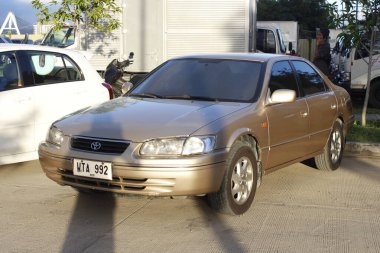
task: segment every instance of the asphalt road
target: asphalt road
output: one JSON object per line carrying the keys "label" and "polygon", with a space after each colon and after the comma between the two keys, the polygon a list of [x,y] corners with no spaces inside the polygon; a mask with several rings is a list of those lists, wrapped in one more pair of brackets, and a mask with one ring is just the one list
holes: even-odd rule
{"label": "asphalt road", "polygon": [[380,160],[365,158],[345,157],[341,168],[334,172],[322,172],[302,164],[297,164],[267,175],[258,191],[251,209],[245,214],[238,217],[215,214],[201,197],[171,199],[167,198],[126,197],[103,194],[90,195],[77,192],[69,187],[62,187],[47,179],[40,168],[38,161],[0,167],[0,252],[169,252],[335,252],[380,252]]}

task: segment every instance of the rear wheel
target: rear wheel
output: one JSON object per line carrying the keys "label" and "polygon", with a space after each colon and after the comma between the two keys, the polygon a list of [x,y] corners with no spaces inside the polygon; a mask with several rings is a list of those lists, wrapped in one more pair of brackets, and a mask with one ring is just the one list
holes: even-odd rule
{"label": "rear wheel", "polygon": [[335,123],[327,143],[322,154],[319,155],[314,158],[317,168],[321,170],[328,171],[332,171],[337,169],[340,165],[342,159],[343,153],[344,143],[344,139],[342,123],[339,119]]}
{"label": "rear wheel", "polygon": [[372,106],[376,108],[380,108],[380,81],[376,81],[371,84],[370,89],[369,102]]}
{"label": "rear wheel", "polygon": [[208,199],[210,206],[219,212],[238,215],[247,211],[252,204],[256,190],[257,180],[257,164],[255,156],[250,146],[238,141],[232,148],[227,162],[225,174],[221,187],[218,192],[214,193],[208,194]]}

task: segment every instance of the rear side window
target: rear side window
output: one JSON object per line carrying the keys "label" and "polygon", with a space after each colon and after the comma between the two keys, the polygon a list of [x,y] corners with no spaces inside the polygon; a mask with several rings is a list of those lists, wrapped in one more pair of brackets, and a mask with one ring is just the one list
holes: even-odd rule
{"label": "rear side window", "polygon": [[282,89],[288,89],[296,91],[297,97],[299,97],[299,92],[296,79],[293,71],[288,61],[282,61],[275,63],[272,68],[270,81],[269,84],[269,88],[272,94],[275,90]]}
{"label": "rear side window", "polygon": [[78,66],[70,59],[67,56],[60,54],[45,52],[28,52],[27,55],[32,68],[35,85],[41,85],[58,83],[84,80],[82,73]]}
{"label": "rear side window", "polygon": [[6,52],[4,53],[0,53],[0,91],[14,89],[22,86],[18,67],[15,54],[10,52]]}
{"label": "rear side window", "polygon": [[297,74],[298,75],[301,86],[306,96],[322,92],[325,92],[327,89],[326,85],[325,85],[323,80],[320,76],[310,65],[305,62],[301,61],[292,61],[293,64]]}

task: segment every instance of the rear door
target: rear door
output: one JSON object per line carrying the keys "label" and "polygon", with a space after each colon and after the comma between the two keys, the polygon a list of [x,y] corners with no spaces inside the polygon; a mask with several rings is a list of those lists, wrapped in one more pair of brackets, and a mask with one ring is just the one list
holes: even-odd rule
{"label": "rear door", "polygon": [[276,90],[281,89],[287,89],[296,90],[297,98],[295,102],[289,103],[270,105],[266,108],[269,126],[270,150],[268,163],[269,167],[274,167],[296,159],[303,156],[308,145],[309,138],[308,134],[309,124],[309,113],[306,101],[300,94],[295,75],[289,61],[279,61],[272,66],[271,76],[268,87],[271,94]]}
{"label": "rear door", "polygon": [[24,80],[22,77],[25,72],[23,71],[24,67],[20,65],[24,63],[18,59],[15,52],[0,52],[0,108],[1,112],[0,123],[0,164],[5,162],[6,156],[23,154],[35,150],[34,141],[34,117],[38,112],[35,110],[33,98],[27,87],[24,86]]}
{"label": "rear door", "polygon": [[309,109],[310,129],[310,144],[307,149],[308,153],[312,153],[320,150],[325,146],[335,119],[337,116],[337,101],[334,92],[329,89],[322,78],[312,66],[303,61],[295,61],[291,61],[296,71],[301,88],[301,90],[304,94]]}

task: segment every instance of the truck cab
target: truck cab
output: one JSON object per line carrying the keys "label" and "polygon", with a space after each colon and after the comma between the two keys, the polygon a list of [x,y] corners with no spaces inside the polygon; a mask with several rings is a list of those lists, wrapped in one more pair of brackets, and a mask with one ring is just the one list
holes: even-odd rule
{"label": "truck cab", "polygon": [[[369,56],[369,52],[361,45],[358,47],[347,48],[340,53],[341,65],[340,63],[341,68],[340,77],[338,84],[342,86],[351,92],[360,95],[364,95],[367,87],[368,70]],[[380,108],[380,36],[376,38],[376,39],[373,51],[372,61],[371,76],[371,83],[370,91],[369,102],[373,107]],[[369,41],[364,41],[362,42],[368,49],[370,46]]]}

